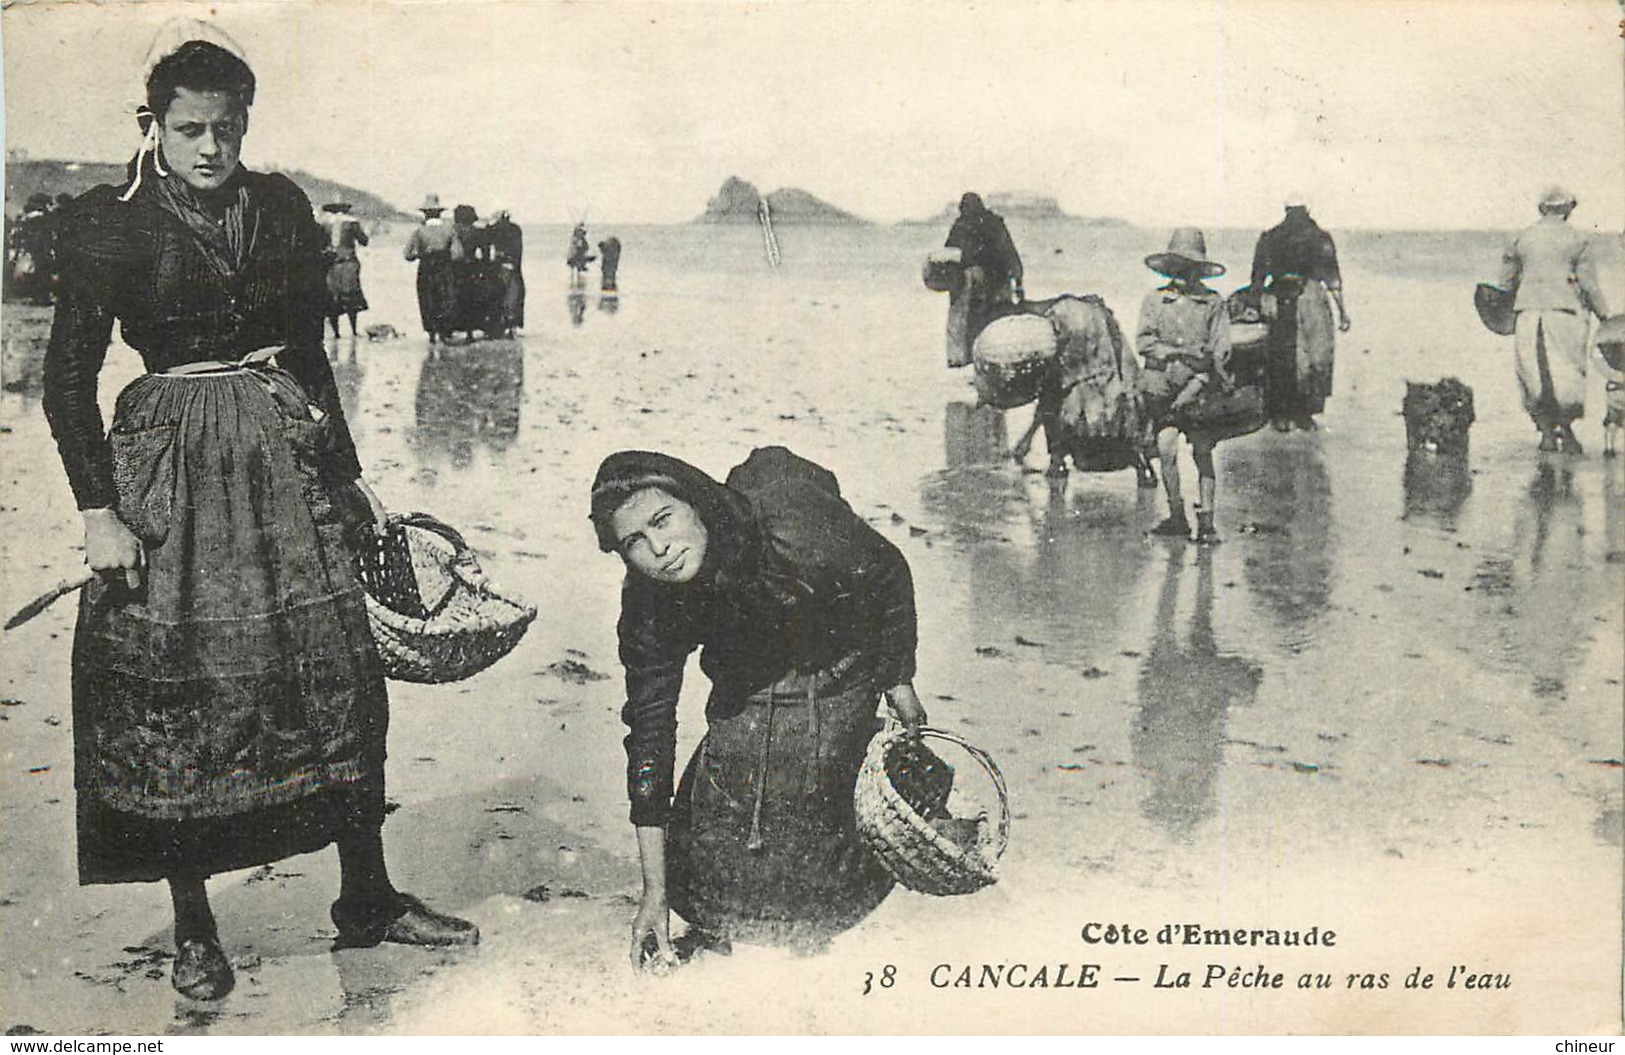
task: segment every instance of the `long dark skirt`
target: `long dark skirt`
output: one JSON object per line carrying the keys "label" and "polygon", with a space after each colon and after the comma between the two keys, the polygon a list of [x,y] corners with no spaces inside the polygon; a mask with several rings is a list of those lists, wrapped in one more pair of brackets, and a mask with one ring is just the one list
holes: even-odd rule
{"label": "long dark skirt", "polygon": [[891,890],[892,880],[862,843],[854,825],[853,790],[867,743],[881,726],[876,714],[879,693],[867,672],[791,675],[751,697],[736,715],[712,720],[679,785],[667,838],[668,894],[671,907],[690,924],[733,939],[768,944],[816,944],[855,925],[875,909]]}
{"label": "long dark skirt", "polygon": [[344,314],[364,312],[369,308],[361,284],[361,262],[353,256],[337,258],[329,264],[326,273],[326,285],[328,293],[328,315],[334,317]]}
{"label": "long dark skirt", "polygon": [[512,269],[503,268],[500,273],[503,290],[503,321],[507,328],[523,328],[525,319],[524,313],[526,289],[521,270],[516,267]]}
{"label": "long dark skirt", "polygon": [[81,883],[143,881],[252,866],[319,848],[353,827],[382,823],[387,695],[331,484],[318,469],[326,434],[291,375],[269,368],[187,377],[144,375],[120,393],[112,434],[120,516],[143,541],[147,561],[141,590],[95,582],[83,592],[73,651],[73,707]]}
{"label": "long dark skirt", "polygon": [[455,321],[457,292],[455,266],[449,253],[435,253],[421,257],[417,273],[416,286],[422,327],[427,334],[445,334],[450,332]]}

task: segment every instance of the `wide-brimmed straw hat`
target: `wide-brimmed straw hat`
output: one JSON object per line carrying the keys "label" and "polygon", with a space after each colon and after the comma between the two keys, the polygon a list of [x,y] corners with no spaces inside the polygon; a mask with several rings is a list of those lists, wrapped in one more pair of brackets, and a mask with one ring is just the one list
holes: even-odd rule
{"label": "wide-brimmed straw hat", "polygon": [[1179,228],[1173,232],[1166,251],[1149,255],[1145,259],[1146,266],[1158,273],[1171,276],[1194,272],[1201,277],[1215,277],[1225,273],[1225,266],[1207,258],[1204,234],[1196,227]]}
{"label": "wide-brimmed straw hat", "polygon": [[419,206],[419,211],[427,213],[431,212],[438,213],[444,211],[437,193],[431,193],[426,194],[423,204]]}
{"label": "wide-brimmed straw hat", "polygon": [[1573,208],[1577,205],[1577,200],[1574,195],[1560,185],[1551,185],[1543,192],[1539,203],[1542,207],[1554,209]]}

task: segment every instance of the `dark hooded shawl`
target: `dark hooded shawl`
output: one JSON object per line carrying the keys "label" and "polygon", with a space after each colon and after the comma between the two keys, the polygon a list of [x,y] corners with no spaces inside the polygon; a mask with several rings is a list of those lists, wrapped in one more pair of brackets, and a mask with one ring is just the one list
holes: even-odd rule
{"label": "dark hooded shawl", "polygon": [[835,475],[780,446],[757,449],[721,483],[684,461],[654,452],[626,451],[607,457],[595,478],[591,514],[602,550],[617,548],[608,520],[625,499],[643,487],[658,486],[694,507],[708,531],[707,555],[695,580],[681,585],[661,584],[629,570],[623,585],[618,647],[626,676],[627,773],[632,822],[641,826],[665,823],[673,790],[677,703],[687,656],[702,646],[701,668],[713,684],[706,715],[714,719],[738,713],[750,696],[793,671],[817,671],[857,653],[869,659],[878,691],[913,679],[917,629],[911,576],[902,552],[858,516],[841,496]]}

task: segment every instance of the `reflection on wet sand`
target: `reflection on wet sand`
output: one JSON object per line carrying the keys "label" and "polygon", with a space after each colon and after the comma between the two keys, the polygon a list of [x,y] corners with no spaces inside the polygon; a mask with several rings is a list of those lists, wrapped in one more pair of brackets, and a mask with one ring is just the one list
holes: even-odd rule
{"label": "reflection on wet sand", "polygon": [[497,453],[506,450],[518,436],[524,377],[523,346],[516,341],[486,341],[468,345],[431,349],[422,364],[416,392],[416,425],[409,436],[411,445],[426,462],[445,454],[457,469],[471,465],[476,439]]}
{"label": "reflection on wet sand", "polygon": [[[965,618],[979,642],[1008,644],[1017,636],[1044,645],[1048,661],[1088,669],[1104,654],[1115,649],[1150,552],[1140,541],[1138,526],[1146,516],[1137,490],[1069,497],[1066,486],[1002,471],[966,468],[933,475],[925,480],[921,495],[927,509],[944,520],[954,540],[965,544],[963,563],[971,600]],[[1030,546],[1016,539],[1029,534],[1034,540]]]}
{"label": "reflection on wet sand", "polygon": [[1176,621],[1180,582],[1188,554],[1180,550],[1168,551],[1151,640],[1146,648],[1138,682],[1139,706],[1129,736],[1134,763],[1151,780],[1151,790],[1140,806],[1144,815],[1177,838],[1185,837],[1216,811],[1215,784],[1223,758],[1226,725],[1231,707],[1251,704],[1263,679],[1263,667],[1244,657],[1219,653],[1213,629],[1213,554],[1209,549],[1195,552],[1197,575],[1194,606],[1183,642]]}
{"label": "reflection on wet sand", "polygon": [[1463,508],[1473,489],[1473,481],[1468,454],[1433,453],[1422,448],[1408,452],[1403,477],[1404,505],[1403,520],[1431,522],[1446,531],[1455,531]]}
{"label": "reflection on wet sand", "polygon": [[1588,616],[1572,602],[1583,590],[1581,579],[1604,565],[1602,553],[1592,553],[1585,527],[1584,505],[1566,459],[1541,459],[1515,511],[1511,550],[1482,559],[1474,583],[1486,625],[1495,626],[1503,637],[1502,652],[1526,666],[1532,678],[1532,693],[1537,699],[1560,700],[1567,697],[1571,676],[1587,650]]}
{"label": "reflection on wet sand", "polygon": [[[1282,630],[1295,638],[1288,645],[1305,643],[1297,637],[1312,638],[1315,622],[1328,613],[1336,583],[1336,541],[1333,530],[1336,516],[1332,487],[1317,441],[1301,437],[1285,440],[1272,437],[1221,446],[1221,518],[1234,522],[1247,542],[1244,575],[1249,587],[1275,619]],[[1225,514],[1226,502],[1234,513]]]}
{"label": "reflection on wet sand", "polygon": [[606,314],[614,314],[619,311],[620,303],[619,296],[615,294],[603,294],[598,298],[597,305],[597,310]]}
{"label": "reflection on wet sand", "polygon": [[581,327],[585,321],[587,301],[585,292],[577,291],[571,291],[567,296],[567,306],[572,326]]}
{"label": "reflection on wet sand", "polygon": [[346,339],[333,340],[330,352],[330,364],[341,405],[347,420],[358,420],[360,391],[364,375],[364,371],[357,357],[357,339],[353,335]]}
{"label": "reflection on wet sand", "polygon": [[944,412],[945,446],[945,466],[950,469],[978,466],[995,466],[1004,462],[1009,453],[1004,412],[995,408],[962,401],[949,401]]}

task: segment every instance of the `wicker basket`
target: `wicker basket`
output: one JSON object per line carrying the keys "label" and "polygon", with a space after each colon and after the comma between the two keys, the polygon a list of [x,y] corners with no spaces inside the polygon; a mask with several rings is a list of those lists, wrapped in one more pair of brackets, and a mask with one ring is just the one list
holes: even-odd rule
{"label": "wicker basket", "polygon": [[1597,328],[1595,340],[1599,351],[1608,367],[1615,371],[1625,371],[1625,313],[1608,317]]}
{"label": "wicker basket", "polygon": [[947,248],[930,251],[922,268],[922,280],[927,289],[939,292],[947,292],[953,290],[960,283],[963,272],[961,261],[961,250],[957,248]]}
{"label": "wicker basket", "polygon": [[987,324],[976,337],[972,351],[975,374],[975,386],[981,403],[1003,409],[1014,409],[1036,400],[1057,353],[1057,338],[1053,322],[1042,314],[1018,313],[998,318]]}
{"label": "wicker basket", "polygon": [[464,679],[492,665],[518,643],[537,614],[534,607],[507,596],[484,576],[476,556],[457,531],[426,513],[391,516],[388,530],[358,554],[358,573],[364,590],[370,626],[387,678],[418,683],[442,683]]}
{"label": "wicker basket", "polygon": [[1010,816],[1005,779],[989,754],[952,733],[927,727],[920,730],[922,737],[944,740],[959,746],[987,772],[997,791],[1000,814],[991,847],[969,851],[943,836],[902,798],[885,770],[886,747],[897,737],[907,735],[901,727],[893,725],[870,742],[855,786],[854,803],[859,833],[886,870],[900,883],[915,891],[940,896],[972,893],[997,881],[995,863],[1007,847]]}

